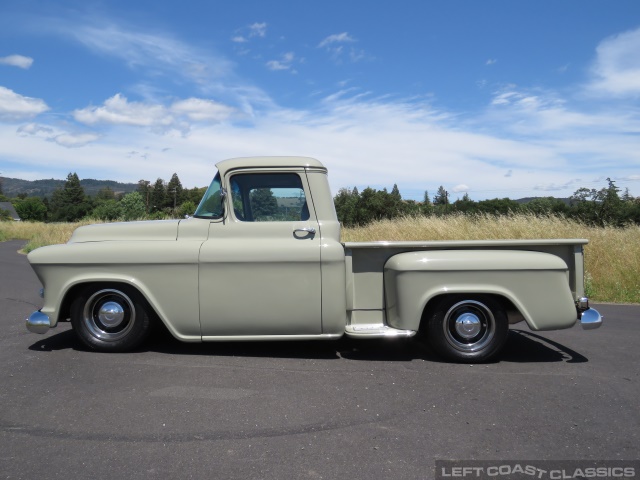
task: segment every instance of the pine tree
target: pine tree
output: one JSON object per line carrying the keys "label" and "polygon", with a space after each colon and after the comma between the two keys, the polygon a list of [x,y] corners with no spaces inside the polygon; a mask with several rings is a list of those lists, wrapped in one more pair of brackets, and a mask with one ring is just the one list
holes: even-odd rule
{"label": "pine tree", "polygon": [[154,212],[161,211],[165,206],[167,202],[167,193],[165,187],[164,181],[160,178],[158,178],[155,183],[151,192],[150,212]]}
{"label": "pine tree", "polygon": [[92,205],[86,196],[84,190],[76,173],[68,173],[67,180],[63,188],[55,190],[53,193],[51,202],[52,218],[55,221],[60,221],[73,222],[79,220],[92,210]]}
{"label": "pine tree", "polygon": [[176,173],[174,173],[171,178],[167,186],[167,197],[168,207],[175,209],[182,204],[183,200],[183,187]]}
{"label": "pine tree", "polygon": [[440,186],[435,196],[433,201],[434,205],[449,205],[449,192],[446,191],[443,186]]}

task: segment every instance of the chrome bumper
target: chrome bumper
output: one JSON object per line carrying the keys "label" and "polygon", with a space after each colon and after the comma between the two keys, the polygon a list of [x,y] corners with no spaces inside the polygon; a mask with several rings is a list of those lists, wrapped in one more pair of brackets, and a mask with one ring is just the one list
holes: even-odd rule
{"label": "chrome bumper", "polygon": [[47,332],[51,327],[51,323],[49,317],[45,314],[38,310],[32,313],[26,320],[26,326],[29,331],[33,333],[43,334]]}
{"label": "chrome bumper", "polygon": [[580,313],[580,324],[584,330],[589,330],[599,328],[602,324],[602,317],[598,311],[592,308],[588,308],[588,309]]}

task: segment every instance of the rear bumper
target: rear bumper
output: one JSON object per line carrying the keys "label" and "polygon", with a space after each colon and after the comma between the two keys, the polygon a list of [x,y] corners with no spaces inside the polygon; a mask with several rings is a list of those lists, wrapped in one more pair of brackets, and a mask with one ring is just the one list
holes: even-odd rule
{"label": "rear bumper", "polygon": [[44,334],[51,328],[50,317],[38,310],[32,313],[26,320],[26,326],[29,331],[33,333]]}
{"label": "rear bumper", "polygon": [[579,320],[581,325],[583,329],[588,330],[599,328],[602,324],[602,317],[598,311],[592,308],[588,308],[588,309],[581,312]]}

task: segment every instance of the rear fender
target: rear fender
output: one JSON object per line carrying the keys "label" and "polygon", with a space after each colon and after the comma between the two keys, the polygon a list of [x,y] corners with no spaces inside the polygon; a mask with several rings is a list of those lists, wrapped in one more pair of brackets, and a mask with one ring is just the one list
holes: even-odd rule
{"label": "rear fender", "polygon": [[497,296],[509,301],[532,330],[551,330],[571,327],[577,320],[575,304],[569,284],[569,272],[566,263],[555,255],[531,251],[503,250],[440,250],[401,253],[390,258],[385,265],[384,274],[385,297],[387,322],[390,327],[406,330],[418,330],[423,313],[430,301],[441,295],[463,294],[476,295],[480,294]]}

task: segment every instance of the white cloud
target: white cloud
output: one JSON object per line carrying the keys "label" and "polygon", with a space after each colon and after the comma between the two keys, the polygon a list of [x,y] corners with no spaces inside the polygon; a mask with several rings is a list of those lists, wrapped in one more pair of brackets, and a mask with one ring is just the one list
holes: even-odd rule
{"label": "white cloud", "polygon": [[331,35],[325,38],[319,43],[318,47],[321,48],[337,43],[355,42],[355,39],[348,34],[347,32],[343,32],[343,33]]}
{"label": "white cloud", "polygon": [[497,59],[488,59],[485,63],[486,66],[491,66],[497,63]]}
{"label": "white cloud", "polygon": [[210,100],[195,98],[189,98],[189,99],[178,101],[171,106],[170,110],[176,114],[181,116],[185,116],[194,121],[199,122],[207,121],[212,122],[220,122],[228,119],[233,115],[235,110],[230,107]]}
{"label": "white cloud", "polygon": [[73,114],[76,121],[90,125],[101,124],[126,125],[148,127],[156,126],[169,127],[175,122],[173,118],[164,106],[156,104],[150,104],[139,102],[129,102],[125,97],[118,93],[105,101],[103,106],[99,107],[89,107],[79,110],[74,111]]}
{"label": "white cloud", "polygon": [[43,100],[29,97],[23,96],[5,87],[0,86],[0,121],[22,121],[36,116],[49,110],[49,108]]}
{"label": "white cloud", "polygon": [[596,58],[592,70],[594,78],[588,88],[591,93],[619,97],[640,95],[640,54],[640,28],[634,30],[615,35],[604,40],[599,44],[596,50]]}
{"label": "white cloud", "polygon": [[12,66],[24,69],[29,69],[33,63],[33,58],[28,57],[20,55],[11,55],[4,57],[0,57],[0,64],[5,65]]}
{"label": "white cloud", "polygon": [[105,101],[102,106],[94,106],[74,111],[73,115],[76,121],[89,125],[112,125],[144,127],[163,133],[173,130],[186,133],[192,124],[201,122],[214,123],[225,121],[235,114],[236,110],[226,105],[210,100],[198,98],[190,98],[176,101],[168,107],[160,103],[142,102],[132,102],[119,93]]}
{"label": "white cloud", "polygon": [[96,141],[100,138],[100,135],[93,133],[80,133],[76,134],[68,133],[64,133],[51,138],[51,140],[59,145],[70,148],[80,147]]}
{"label": "white cloud", "polygon": [[471,189],[470,188],[468,185],[464,184],[459,184],[454,187],[452,191],[455,193],[466,192],[467,192]]}

